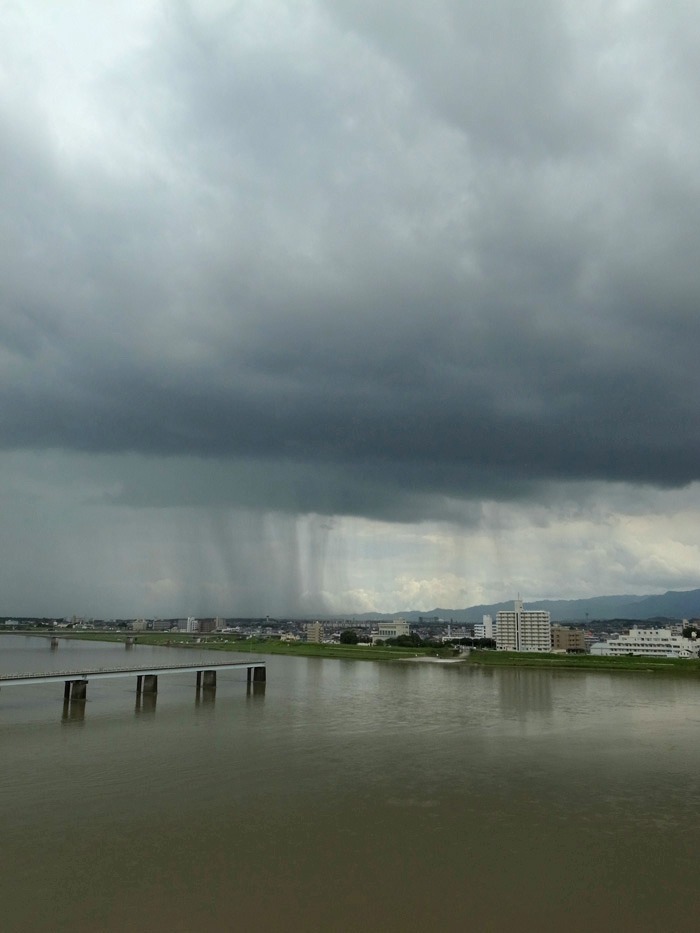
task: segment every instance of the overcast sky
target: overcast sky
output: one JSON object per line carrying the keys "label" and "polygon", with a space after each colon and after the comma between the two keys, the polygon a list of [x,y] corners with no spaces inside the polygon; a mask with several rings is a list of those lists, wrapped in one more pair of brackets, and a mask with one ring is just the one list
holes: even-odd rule
{"label": "overcast sky", "polygon": [[0,7],[0,490],[2,505],[1,614],[117,616],[291,614],[459,607],[504,599],[657,592],[700,586],[700,65],[700,8],[686,0],[327,0],[61,0],[11,0]]}

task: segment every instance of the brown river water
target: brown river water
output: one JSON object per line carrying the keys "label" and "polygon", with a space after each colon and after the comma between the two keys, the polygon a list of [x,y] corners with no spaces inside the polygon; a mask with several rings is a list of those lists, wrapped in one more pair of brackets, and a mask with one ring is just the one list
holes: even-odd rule
{"label": "brown river water", "polygon": [[[265,691],[247,689],[245,671],[221,674],[215,694],[195,694],[193,674],[161,676],[157,698],[136,703],[135,679],[91,682],[83,709],[64,710],[61,683],[0,689],[0,931],[182,931],[207,930],[331,931],[694,931],[700,928],[700,682],[652,675],[481,669],[464,664],[388,663],[269,657]],[[44,639],[5,635],[0,638],[0,672],[186,661],[202,652],[64,641],[53,652]],[[215,653],[213,660],[236,660],[237,655]]]}

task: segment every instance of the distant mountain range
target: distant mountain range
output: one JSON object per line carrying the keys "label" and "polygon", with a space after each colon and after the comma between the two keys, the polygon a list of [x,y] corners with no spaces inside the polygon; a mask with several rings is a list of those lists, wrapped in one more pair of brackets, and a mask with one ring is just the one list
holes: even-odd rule
{"label": "distant mountain range", "polygon": [[[577,621],[581,622],[612,619],[631,619],[638,620],[700,618],[700,589],[680,592],[670,591],[663,594],[645,596],[633,595],[601,596],[587,599],[524,601],[525,608],[548,610],[551,614],[552,621],[570,622]],[[441,620],[472,624],[481,621],[484,614],[495,616],[499,610],[512,608],[513,600],[493,604],[472,606],[464,609],[436,608],[426,612],[410,611],[386,614],[378,613],[366,613],[352,617],[359,620],[402,618],[417,623],[421,619],[429,621],[437,617]]]}

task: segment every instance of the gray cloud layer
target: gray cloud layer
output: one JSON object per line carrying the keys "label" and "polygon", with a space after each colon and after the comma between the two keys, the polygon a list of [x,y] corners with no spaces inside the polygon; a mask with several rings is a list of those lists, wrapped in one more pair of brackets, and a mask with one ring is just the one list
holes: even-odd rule
{"label": "gray cloud layer", "polygon": [[[155,9],[142,36],[80,83],[70,101],[46,103],[52,68],[16,54],[0,102],[0,444],[5,450],[53,448],[169,459],[168,481],[124,478],[120,499],[134,504],[235,503],[246,506],[403,519],[456,517],[450,501],[531,496],[553,481],[604,480],[672,486],[700,479],[699,267],[695,245],[700,205],[695,47],[700,14],[682,3],[594,4],[547,2],[334,3],[241,5],[233,9],[183,2]],[[76,57],[85,51],[76,29]]]}

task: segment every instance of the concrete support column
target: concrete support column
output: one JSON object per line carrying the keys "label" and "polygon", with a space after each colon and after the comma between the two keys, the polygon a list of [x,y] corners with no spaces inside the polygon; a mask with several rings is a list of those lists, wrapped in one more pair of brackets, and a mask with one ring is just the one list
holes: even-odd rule
{"label": "concrete support column", "polygon": [[196,676],[196,689],[199,691],[202,685],[202,671],[197,671]]}
{"label": "concrete support column", "polygon": [[158,679],[157,675],[143,675],[143,693],[157,693],[158,687]]}
{"label": "concrete support column", "polygon": [[82,700],[86,700],[87,681],[84,680],[71,681],[70,701]]}
{"label": "concrete support column", "polygon": [[266,682],[266,667],[257,667],[253,669],[253,682]]}
{"label": "concrete support column", "polygon": [[216,688],[216,671],[210,670],[203,672],[203,686],[206,688]]}
{"label": "concrete support column", "polygon": [[137,696],[141,694],[143,689],[143,675],[137,675],[137,681],[136,690]]}
{"label": "concrete support column", "polygon": [[253,668],[249,667],[247,669],[247,683],[250,684],[252,679],[252,672]]}
{"label": "concrete support column", "polygon": [[64,700],[66,701],[70,699],[71,686],[71,682],[67,680],[64,687]]}

